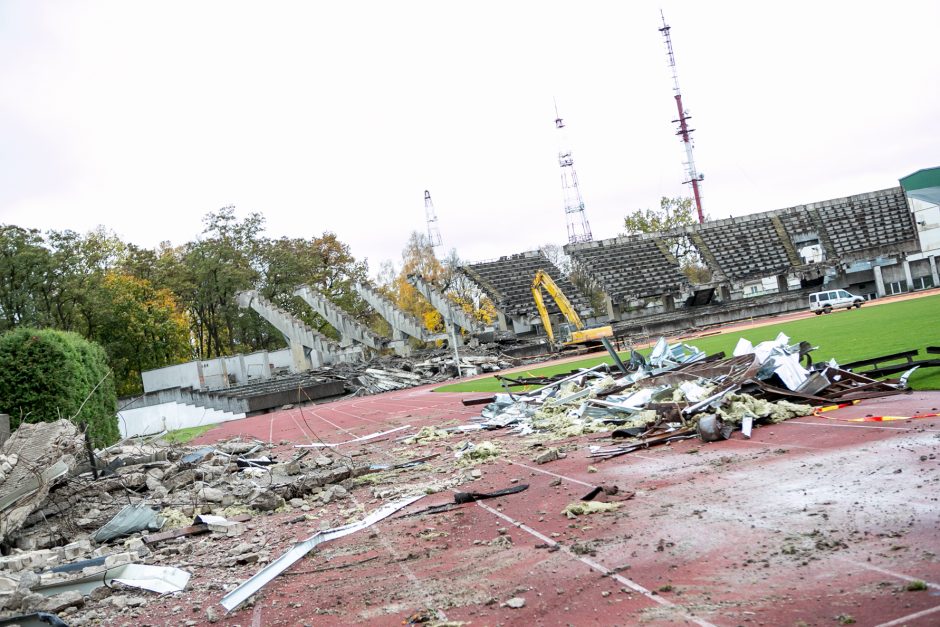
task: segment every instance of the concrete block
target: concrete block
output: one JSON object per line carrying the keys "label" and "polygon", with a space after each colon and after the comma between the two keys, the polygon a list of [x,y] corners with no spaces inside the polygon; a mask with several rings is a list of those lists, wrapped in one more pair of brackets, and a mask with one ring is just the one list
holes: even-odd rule
{"label": "concrete block", "polygon": [[127,552],[133,552],[135,553],[139,551],[139,549],[147,547],[142,538],[136,537],[128,539],[124,542],[124,546]]}
{"label": "concrete block", "polygon": [[66,545],[61,547],[63,560],[73,560],[92,552],[91,542],[87,539],[83,539]]}
{"label": "concrete block", "polygon": [[209,487],[204,487],[198,491],[198,498],[210,502],[219,503],[223,502],[224,494],[220,489]]}
{"label": "concrete block", "polygon": [[23,561],[22,554],[10,554],[12,555],[0,557],[0,569],[6,570],[10,572],[20,572],[23,568]]}
{"label": "concrete block", "polygon": [[106,569],[108,569],[123,565],[132,563],[135,556],[129,552],[124,552],[106,556],[104,565]]}
{"label": "concrete block", "polygon": [[207,527],[213,532],[223,534],[229,537],[241,536],[247,529],[247,525],[242,522],[237,522],[231,521],[227,524],[211,524]]}
{"label": "concrete block", "polygon": [[58,563],[58,555],[54,552],[47,549],[32,551],[23,555],[24,561],[24,567],[32,569],[41,568],[54,565]]}
{"label": "concrete block", "polygon": [[36,538],[31,536],[21,536],[16,539],[16,547],[24,551],[32,551],[36,549],[38,545]]}

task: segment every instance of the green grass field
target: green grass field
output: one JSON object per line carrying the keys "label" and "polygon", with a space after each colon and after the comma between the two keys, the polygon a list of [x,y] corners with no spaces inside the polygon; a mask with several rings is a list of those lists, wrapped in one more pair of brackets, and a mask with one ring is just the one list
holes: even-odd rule
{"label": "green grass field", "polygon": [[170,443],[185,444],[194,439],[217,425],[210,424],[176,430],[169,432],[161,438]]}
{"label": "green grass field", "polygon": [[[788,335],[793,343],[805,340],[818,347],[812,354],[814,363],[835,358],[840,364],[916,348],[921,350],[918,360],[929,357],[922,351],[925,346],[940,346],[940,295],[938,295],[847,311],[840,309],[831,314],[696,339],[686,342],[710,354],[723,351],[730,355],[739,337],[744,337],[756,345],[760,341],[773,339],[780,331]],[[509,376],[538,376],[555,374],[592,366],[602,362],[613,363],[607,354],[572,362],[539,368]],[[494,377],[443,386],[434,390],[444,392],[495,392],[504,390]],[[929,368],[916,371],[909,382],[915,390],[940,390],[940,368]],[[940,355],[928,355],[937,359]]]}

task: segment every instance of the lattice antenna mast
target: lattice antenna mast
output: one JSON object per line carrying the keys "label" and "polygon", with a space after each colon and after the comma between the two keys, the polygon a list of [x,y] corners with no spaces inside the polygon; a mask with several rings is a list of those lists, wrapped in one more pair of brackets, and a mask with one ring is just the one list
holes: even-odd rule
{"label": "lattice antenna mast", "polygon": [[429,242],[432,248],[442,247],[442,240],[437,221],[437,218],[429,190],[425,190],[424,195],[424,199],[428,236]]}
{"label": "lattice antenna mast", "polygon": [[559,162],[561,169],[561,179],[563,190],[569,243],[583,242],[593,240],[578,182],[577,176],[571,151],[567,144],[564,130],[565,126],[559,114],[556,101],[555,106],[556,117],[555,124],[557,129],[561,132],[562,140],[559,152]]}
{"label": "lattice antenna mast", "polygon": [[663,22],[663,27],[658,29],[663,35],[665,40],[669,64],[672,74],[674,86],[673,90],[678,112],[678,119],[672,121],[679,124],[679,129],[676,134],[681,136],[686,152],[686,179],[682,184],[691,184],[699,222],[704,222],[700,187],[705,175],[697,172],[693,156],[693,145],[690,135],[695,130],[689,128],[687,122],[690,118],[683,106],[670,32],[670,26],[666,24],[664,16],[661,10],[661,15]]}

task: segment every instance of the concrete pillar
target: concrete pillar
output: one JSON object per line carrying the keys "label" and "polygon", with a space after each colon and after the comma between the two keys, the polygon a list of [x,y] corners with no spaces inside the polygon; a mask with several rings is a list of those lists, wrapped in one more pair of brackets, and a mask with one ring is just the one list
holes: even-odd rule
{"label": "concrete pillar", "polygon": [[198,383],[199,388],[205,388],[205,382],[202,363],[201,361],[197,361],[196,364]]}
{"label": "concrete pillar", "polygon": [[612,300],[608,294],[604,293],[604,302],[608,317],[609,321],[613,322],[617,320],[615,313],[614,306]]}
{"label": "concrete pillar", "polygon": [[881,266],[873,266],[873,271],[876,287],[876,296],[880,298],[886,295],[885,287],[883,278]]}
{"label": "concrete pillar", "polygon": [[290,340],[289,343],[291,352],[292,364],[292,373],[300,373],[307,370],[307,361],[304,352],[304,347],[300,341]]}
{"label": "concrete pillar", "polygon": [[786,274],[776,275],[776,279],[778,292],[782,294],[788,292],[788,278]]}
{"label": "concrete pillar", "polygon": [[410,355],[412,351],[410,345],[406,339],[393,339],[389,344],[389,346],[397,355],[406,357]]}
{"label": "concrete pillar", "polygon": [[726,302],[731,300],[731,289],[730,285],[726,284],[721,284],[719,288],[719,293],[722,301]]}
{"label": "concrete pillar", "polygon": [[222,375],[222,388],[226,388],[230,387],[228,374],[227,361],[225,357],[220,357],[218,360],[220,368]]}
{"label": "concrete pillar", "polygon": [[244,355],[239,355],[238,363],[239,369],[239,383],[244,383],[248,381],[248,374],[247,367]]}
{"label": "concrete pillar", "polygon": [[902,261],[902,265],[904,272],[907,286],[905,291],[912,291],[914,284],[909,261],[906,259]]}
{"label": "concrete pillar", "polygon": [[936,256],[929,256],[928,259],[930,267],[933,287],[940,287],[940,275],[938,275],[938,268],[937,263]]}
{"label": "concrete pillar", "polygon": [[263,364],[261,376],[262,379],[270,379],[272,375],[272,367],[268,351],[264,351],[263,356]]}
{"label": "concrete pillar", "polygon": [[662,294],[662,303],[665,311],[670,312],[675,310],[675,300],[674,295],[670,294]]}
{"label": "concrete pillar", "polygon": [[478,331],[481,325],[469,315],[447,298],[436,286],[427,282],[418,274],[411,274],[406,278],[417,290],[421,295],[425,297],[435,310],[441,314],[445,320],[472,334]]}
{"label": "concrete pillar", "polygon": [[508,326],[506,318],[502,311],[497,311],[497,319],[498,327],[499,331],[503,331],[504,332],[508,330]]}
{"label": "concrete pillar", "polygon": [[456,343],[456,347],[464,347],[464,339],[461,333],[461,326],[455,323],[449,324],[450,328],[451,341]]}

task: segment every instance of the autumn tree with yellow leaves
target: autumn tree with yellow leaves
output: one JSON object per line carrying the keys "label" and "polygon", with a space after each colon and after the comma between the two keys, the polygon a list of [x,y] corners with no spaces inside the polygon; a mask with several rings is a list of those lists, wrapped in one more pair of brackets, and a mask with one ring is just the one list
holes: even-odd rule
{"label": "autumn tree with yellow leaves", "polygon": [[458,269],[462,263],[453,250],[444,261],[438,259],[427,237],[417,232],[412,232],[402,254],[402,266],[396,273],[392,264],[384,263],[378,279],[380,290],[402,310],[420,320],[428,331],[436,333],[446,333],[444,319],[407,279],[410,275],[417,274],[443,292],[456,306],[485,325],[493,322],[496,318],[495,306]]}

